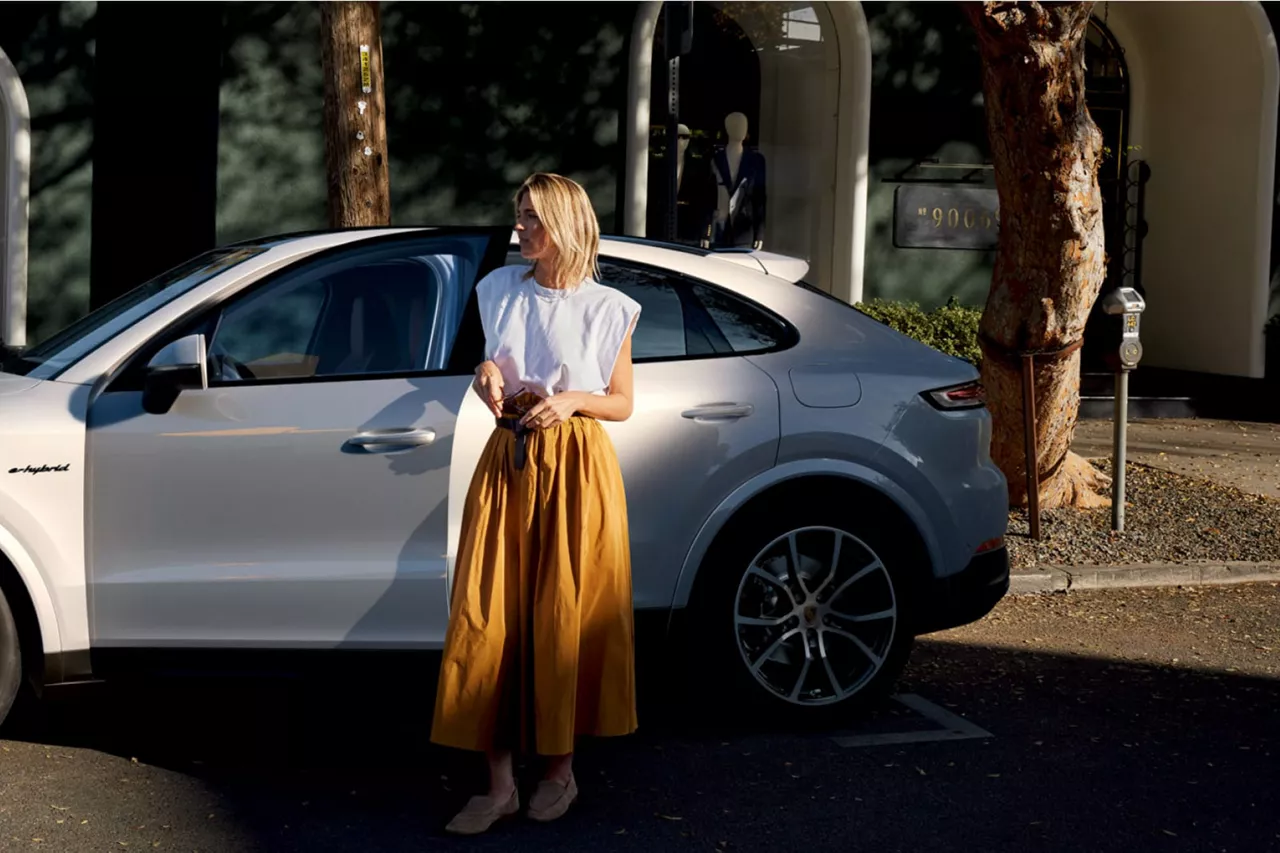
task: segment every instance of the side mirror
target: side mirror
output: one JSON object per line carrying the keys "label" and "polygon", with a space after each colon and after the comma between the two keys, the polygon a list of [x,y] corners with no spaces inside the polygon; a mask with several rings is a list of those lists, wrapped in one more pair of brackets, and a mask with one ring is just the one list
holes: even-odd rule
{"label": "side mirror", "polygon": [[204,334],[195,334],[173,341],[157,352],[147,365],[142,404],[145,411],[152,414],[166,414],[183,390],[204,390],[208,389],[207,354],[206,340]]}

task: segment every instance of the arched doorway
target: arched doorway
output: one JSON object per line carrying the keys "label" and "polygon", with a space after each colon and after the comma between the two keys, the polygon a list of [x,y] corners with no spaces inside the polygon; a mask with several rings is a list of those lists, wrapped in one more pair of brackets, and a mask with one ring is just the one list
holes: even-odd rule
{"label": "arched doorway", "polygon": [[30,155],[30,114],[25,91],[16,69],[4,52],[0,51],[0,328],[0,340],[13,347],[26,344],[26,298]]}
{"label": "arched doorway", "polygon": [[782,15],[762,15],[752,9],[751,21],[743,21],[719,4],[693,3],[694,48],[679,64],[679,122],[689,129],[678,195],[676,235],[665,234],[667,210],[667,152],[665,119],[667,114],[667,65],[665,61],[665,10],[660,14],[654,40],[650,102],[653,106],[649,129],[649,181],[646,232],[651,237],[695,245],[710,235],[716,199],[712,161],[717,150],[726,144],[725,118],[732,113],[742,113],[747,119],[746,149],[758,148],[761,98],[761,60],[754,40],[743,24],[764,33],[775,27]]}
{"label": "arched doorway", "polygon": [[[809,260],[809,282],[852,302],[860,298],[865,218],[869,41],[859,4],[794,2],[704,2],[694,3],[693,51],[680,60],[680,120],[690,131],[679,195],[684,221],[677,238],[689,244],[707,233],[705,223],[720,210],[727,194],[717,183],[712,158],[727,141],[726,116],[740,112],[747,120],[746,148],[755,152],[763,190],[756,208],[764,211],[762,231],[730,243],[739,246],[760,238],[764,249]],[[626,212],[628,233],[660,237],[665,229],[667,67],[662,42],[661,5],[641,4],[632,36],[653,49],[631,55],[633,79],[644,81],[628,93],[632,127],[628,139]]]}
{"label": "arched doorway", "polygon": [[1151,177],[1145,188],[1144,218],[1149,227],[1142,244],[1141,267],[1147,305],[1142,319],[1143,367],[1183,373],[1262,377],[1264,366],[1264,335],[1271,270],[1271,229],[1275,204],[1277,102],[1280,95],[1280,68],[1275,35],[1262,4],[1249,0],[1236,3],[1102,3],[1095,10],[1122,48],[1129,85],[1128,152],[1150,166]]}

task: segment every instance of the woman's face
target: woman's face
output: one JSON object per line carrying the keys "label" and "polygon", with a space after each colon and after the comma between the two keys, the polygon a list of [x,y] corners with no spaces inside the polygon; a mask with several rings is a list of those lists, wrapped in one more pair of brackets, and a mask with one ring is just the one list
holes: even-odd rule
{"label": "woman's face", "polygon": [[550,258],[554,253],[554,246],[550,240],[533,206],[527,191],[519,198],[515,229],[518,235],[520,251],[523,258],[536,261]]}

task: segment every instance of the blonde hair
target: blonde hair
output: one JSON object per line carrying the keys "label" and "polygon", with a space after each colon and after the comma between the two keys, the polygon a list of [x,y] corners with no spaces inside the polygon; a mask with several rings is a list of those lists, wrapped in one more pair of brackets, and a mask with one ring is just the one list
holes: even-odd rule
{"label": "blonde hair", "polygon": [[[518,212],[521,198],[528,192],[530,202],[557,253],[550,279],[558,285],[576,287],[590,277],[598,277],[597,260],[600,236],[599,224],[591,202],[584,188],[575,181],[557,174],[538,172],[529,176],[520,187],[513,200]],[[536,261],[524,277],[532,277],[537,265]]]}

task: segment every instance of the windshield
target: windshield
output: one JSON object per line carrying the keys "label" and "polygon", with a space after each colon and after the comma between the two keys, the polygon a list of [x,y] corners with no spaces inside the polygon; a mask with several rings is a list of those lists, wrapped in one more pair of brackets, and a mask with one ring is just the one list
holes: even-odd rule
{"label": "windshield", "polygon": [[42,365],[49,369],[61,369],[99,346],[121,331],[183,293],[222,272],[266,250],[264,246],[245,246],[241,245],[212,250],[165,272],[99,308],[29,349],[5,354],[0,369],[8,373],[25,375]]}

